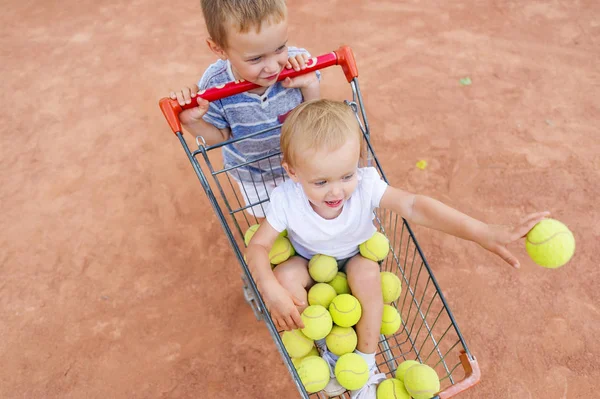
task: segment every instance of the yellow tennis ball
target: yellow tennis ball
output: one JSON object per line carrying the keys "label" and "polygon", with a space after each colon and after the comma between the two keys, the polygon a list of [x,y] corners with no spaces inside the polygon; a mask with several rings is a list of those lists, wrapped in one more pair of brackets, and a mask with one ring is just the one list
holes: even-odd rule
{"label": "yellow tennis ball", "polygon": [[334,298],[329,307],[329,311],[333,320],[338,326],[345,327],[350,327],[355,325],[359,321],[362,314],[362,309],[360,303],[354,296],[347,294],[341,294]]}
{"label": "yellow tennis ball", "polygon": [[420,364],[409,367],[404,376],[404,385],[409,394],[415,399],[431,399],[440,389],[440,382],[437,373],[430,367],[426,365]]}
{"label": "yellow tennis ball", "polygon": [[400,327],[401,323],[401,317],[397,309],[390,305],[384,305],[383,312],[382,321],[380,330],[381,334],[388,335],[392,335],[397,332]]}
{"label": "yellow tennis ball", "polygon": [[247,247],[251,239],[256,232],[260,225],[259,224],[255,224],[255,225],[250,226],[244,235],[244,242]]}
{"label": "yellow tennis ball", "polygon": [[377,388],[376,395],[376,399],[410,399],[410,395],[406,390],[403,383],[398,380],[394,378],[390,378],[380,383]]}
{"label": "yellow tennis ball", "polygon": [[359,355],[355,353],[349,353],[341,356],[337,361],[334,372],[338,382],[345,388],[349,390],[357,390],[363,387],[369,379],[369,370],[366,361]]}
{"label": "yellow tennis ball", "polygon": [[381,272],[381,281],[383,297],[383,303],[390,303],[396,301],[399,297],[401,293],[401,282],[399,278],[396,274],[389,272]]}
{"label": "yellow tennis ball", "polygon": [[337,262],[335,258],[325,255],[320,254],[316,254],[310,259],[308,267],[310,275],[314,281],[324,283],[330,282],[336,275],[338,271]]}
{"label": "yellow tennis ball", "polygon": [[350,294],[350,288],[347,281],[347,277],[345,273],[343,272],[337,272],[336,276],[331,280],[328,284],[332,286],[338,295],[343,294]]}
{"label": "yellow tennis ball", "polygon": [[300,358],[306,356],[311,350],[314,346],[314,341],[303,334],[299,329],[289,331],[285,331],[282,336],[282,339],[284,346],[288,353],[290,357],[295,358]]}
{"label": "yellow tennis ball", "polygon": [[342,327],[334,325],[331,331],[326,338],[326,344],[329,351],[338,356],[353,352],[356,348],[357,344],[357,335],[355,331],[352,327]]}
{"label": "yellow tennis ball", "polygon": [[305,358],[298,366],[297,371],[301,381],[308,393],[313,393],[321,391],[329,383],[330,375],[329,367],[324,359],[318,356],[310,356]]}
{"label": "yellow tennis ball", "polygon": [[308,301],[310,305],[321,305],[327,309],[332,301],[337,295],[337,294],[334,288],[328,284],[324,283],[317,283],[311,287],[308,293]]}
{"label": "yellow tennis ball", "polygon": [[422,364],[417,361],[413,360],[406,360],[399,365],[396,370],[395,377],[397,379],[401,381],[402,382],[404,382],[404,376],[407,370],[412,366]]}
{"label": "yellow tennis ball", "polygon": [[[258,229],[260,225],[259,224],[255,224],[255,225],[250,226],[244,235],[244,242],[247,247],[251,239]],[[279,235],[279,236],[283,237],[287,237],[287,230],[283,230]]]}
{"label": "yellow tennis ball", "polygon": [[368,240],[361,244],[360,243],[359,249],[362,256],[366,258],[377,262],[383,260],[387,255],[389,251],[389,241],[386,236],[379,232],[375,232],[373,236]]}
{"label": "yellow tennis ball", "polygon": [[318,340],[326,337],[330,333],[333,324],[331,315],[325,307],[318,305],[311,305],[304,310],[301,316],[304,326],[302,333],[311,339]]}
{"label": "yellow tennis ball", "polygon": [[526,243],[526,250],[534,262],[541,266],[552,269],[561,267],[569,261],[573,255],[575,250],[575,240],[571,231],[562,223],[554,219],[545,219],[540,222],[527,234]]}
{"label": "yellow tennis ball", "polygon": [[271,264],[277,265],[289,259],[293,252],[295,252],[290,242],[287,238],[279,236],[276,239],[269,253],[269,257]]}
{"label": "yellow tennis ball", "polygon": [[308,354],[302,357],[296,358],[291,358],[292,362],[296,369],[297,369],[300,364],[306,357],[313,356],[319,356],[319,353],[316,347],[314,345],[311,350],[310,350]]}

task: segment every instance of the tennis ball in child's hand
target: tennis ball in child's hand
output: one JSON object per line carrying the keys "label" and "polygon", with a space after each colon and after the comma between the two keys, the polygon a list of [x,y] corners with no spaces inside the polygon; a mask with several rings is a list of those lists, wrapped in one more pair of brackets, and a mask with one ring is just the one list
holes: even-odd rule
{"label": "tennis ball in child's hand", "polygon": [[392,335],[396,333],[400,327],[401,323],[401,318],[399,313],[396,308],[390,305],[384,305],[383,312],[382,323],[380,329],[381,334],[388,335]]}
{"label": "tennis ball in child's hand", "polygon": [[373,236],[368,240],[361,244],[360,243],[359,249],[362,256],[366,258],[377,262],[383,260],[387,255],[389,251],[389,241],[386,236],[379,232],[375,232]]}
{"label": "tennis ball in child's hand", "polygon": [[413,360],[406,360],[399,365],[396,370],[395,377],[397,379],[403,382],[404,382],[404,376],[407,370],[411,367],[415,365],[419,365],[422,364],[417,361]]}
{"label": "tennis ball in child's hand", "polygon": [[359,321],[362,314],[362,309],[358,300],[354,296],[347,294],[341,294],[334,298],[329,307],[329,311],[333,320],[338,326],[345,327],[350,327],[355,325]]}
{"label": "tennis ball in child's hand", "polygon": [[330,375],[329,367],[324,359],[318,356],[308,356],[302,361],[297,368],[297,371],[301,381],[308,393],[313,393],[321,391],[329,383]]}
{"label": "tennis ball in child's hand", "polygon": [[311,350],[314,346],[314,341],[303,334],[299,329],[289,331],[285,331],[282,336],[282,339],[284,346],[288,353],[290,357],[294,358],[298,358],[306,356]]}
{"label": "tennis ball in child's hand", "polygon": [[430,367],[426,365],[421,364],[410,367],[404,375],[404,384],[407,391],[414,399],[431,399],[440,389],[440,383],[436,372]]}
{"label": "tennis ball in child's hand", "polygon": [[561,267],[569,261],[573,255],[575,250],[575,240],[571,231],[562,223],[554,219],[544,219],[534,226],[527,235],[526,240],[526,250],[534,262],[541,266],[552,269]]}
{"label": "tennis ball in child's hand", "polygon": [[342,327],[334,325],[331,331],[326,338],[326,344],[329,351],[338,356],[353,352],[356,348],[357,344],[357,335],[355,331],[352,327]]}
{"label": "tennis ball in child's hand", "polygon": [[311,350],[310,350],[308,354],[302,357],[296,358],[291,358],[292,362],[294,365],[296,369],[297,369],[300,364],[306,357],[313,356],[319,356],[319,353],[316,347],[314,345]]}
{"label": "tennis ball in child's hand", "polygon": [[318,340],[326,337],[330,333],[333,324],[331,315],[325,307],[318,305],[311,305],[304,310],[301,316],[304,326],[302,333],[311,339]]}
{"label": "tennis ball in child's hand", "polygon": [[389,272],[381,272],[381,281],[383,297],[383,303],[390,303],[396,301],[399,297],[401,293],[401,282],[397,275],[393,273]]}
{"label": "tennis ball in child's hand", "polygon": [[326,308],[328,308],[331,302],[337,295],[337,294],[334,288],[328,284],[324,283],[317,283],[311,287],[308,293],[308,301],[310,305],[320,305]]}
{"label": "tennis ball in child's hand", "polygon": [[335,366],[335,375],[341,386],[349,390],[357,390],[363,387],[369,379],[369,370],[366,361],[359,355],[355,353],[348,353],[339,358]]}
{"label": "tennis ball in child's hand", "polygon": [[410,399],[410,395],[406,390],[403,383],[395,378],[391,378],[384,381],[379,384],[377,388],[376,395],[376,399]]}
{"label": "tennis ball in child's hand", "polygon": [[271,263],[277,265],[285,261],[291,257],[295,252],[290,242],[287,238],[279,236],[276,239],[269,253],[269,258]]}
{"label": "tennis ball in child's hand", "polygon": [[329,283],[334,289],[338,295],[343,294],[350,294],[350,288],[348,284],[346,274],[342,272],[337,272],[336,276]]}
{"label": "tennis ball in child's hand", "polygon": [[335,258],[325,255],[320,254],[316,254],[310,259],[308,267],[310,275],[314,281],[324,283],[330,282],[336,275],[338,271],[337,262]]}

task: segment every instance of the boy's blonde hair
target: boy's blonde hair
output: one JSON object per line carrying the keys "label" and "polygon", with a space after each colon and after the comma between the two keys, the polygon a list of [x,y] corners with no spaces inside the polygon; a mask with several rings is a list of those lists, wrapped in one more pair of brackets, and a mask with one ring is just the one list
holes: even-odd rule
{"label": "boy's blonde hair", "polygon": [[282,127],[280,141],[283,160],[290,166],[297,165],[298,153],[308,150],[336,150],[351,139],[359,140],[361,158],[364,151],[364,140],[362,140],[362,133],[354,112],[348,104],[338,101],[321,99],[302,103],[289,114]]}
{"label": "boy's blonde hair", "polygon": [[227,46],[227,26],[232,25],[237,28],[239,32],[243,33],[247,32],[252,28],[256,28],[259,33],[263,22],[269,18],[276,23],[281,21],[287,16],[287,9],[285,0],[202,0],[201,5],[208,32],[211,38],[216,44],[225,49]]}

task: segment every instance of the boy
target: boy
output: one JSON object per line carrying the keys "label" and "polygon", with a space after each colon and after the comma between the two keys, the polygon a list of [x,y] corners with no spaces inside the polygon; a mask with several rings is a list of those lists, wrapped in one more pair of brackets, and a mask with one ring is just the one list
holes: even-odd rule
{"label": "boy", "polygon": [[[201,4],[209,35],[207,42],[209,49],[220,58],[207,69],[198,84],[170,94],[171,98],[178,100],[180,104],[190,104],[193,96],[199,91],[234,81],[244,80],[257,84],[259,88],[211,103],[197,98],[198,107],[181,112],[180,119],[184,127],[194,136],[202,136],[208,146],[233,138],[242,137],[278,126],[280,118],[302,102],[320,98],[319,78],[315,72],[277,83],[277,78],[284,68],[304,69],[308,54],[305,50],[287,46],[288,37],[287,10],[285,0],[202,0]],[[285,174],[279,163],[268,158],[261,161],[238,167],[231,175],[239,183],[241,192],[247,205],[268,199],[268,195]],[[233,167],[255,159],[279,152],[279,139],[280,129],[274,129],[249,139],[222,148],[225,167]],[[264,217],[263,206],[257,205],[247,210],[256,217]]]}
{"label": "boy", "polygon": [[[410,222],[421,225],[476,242],[486,249],[498,255],[515,268],[520,264],[505,246],[522,237],[549,212],[543,212],[529,215],[516,227],[490,225],[470,217],[431,198],[410,193],[387,185],[379,176],[375,168],[358,168],[364,140],[353,111],[346,103],[324,100],[316,100],[299,105],[286,119],[281,134],[282,163],[290,178],[272,192],[271,203],[264,221],[249,243],[246,255],[255,280],[276,325],[285,330],[303,328],[300,314],[307,305],[307,290],[313,283],[307,269],[308,259],[318,253],[335,257],[340,268],[345,268],[352,293],[362,305],[362,316],[356,327],[358,341],[356,353],[365,359],[372,374],[364,387],[351,393],[352,399],[376,399],[376,385],[386,377],[376,369],[375,355],[379,338],[383,307],[379,264],[360,255],[358,246],[370,238],[376,230],[373,224],[373,210],[378,207],[390,209]],[[272,269],[267,254],[280,231],[285,230],[298,255]],[[316,342],[323,357],[333,369],[337,357],[326,350],[325,339]],[[324,391],[332,397],[344,391],[332,375],[332,379]]]}

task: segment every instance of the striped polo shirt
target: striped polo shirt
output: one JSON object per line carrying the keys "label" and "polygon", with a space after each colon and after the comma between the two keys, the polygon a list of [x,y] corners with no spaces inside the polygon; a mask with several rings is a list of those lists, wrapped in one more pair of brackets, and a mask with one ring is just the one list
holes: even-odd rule
{"label": "striped polo shirt", "polygon": [[[219,100],[210,103],[209,109],[202,119],[220,129],[231,128],[231,138],[238,138],[273,127],[277,128],[263,134],[222,147],[223,156],[225,167],[234,167],[250,160],[280,152],[280,123],[278,117],[284,115],[301,103],[303,99],[300,89],[287,89],[282,86],[281,81],[271,86],[261,95],[246,92]],[[265,179],[272,179],[283,175],[284,171],[277,157],[273,157],[259,163],[253,163],[247,166],[237,167],[231,174],[237,181],[260,181],[261,177]],[[235,80],[229,60],[218,60],[208,68],[198,83],[198,88],[201,90],[228,83]],[[303,49],[288,46],[289,57],[308,52]]]}

